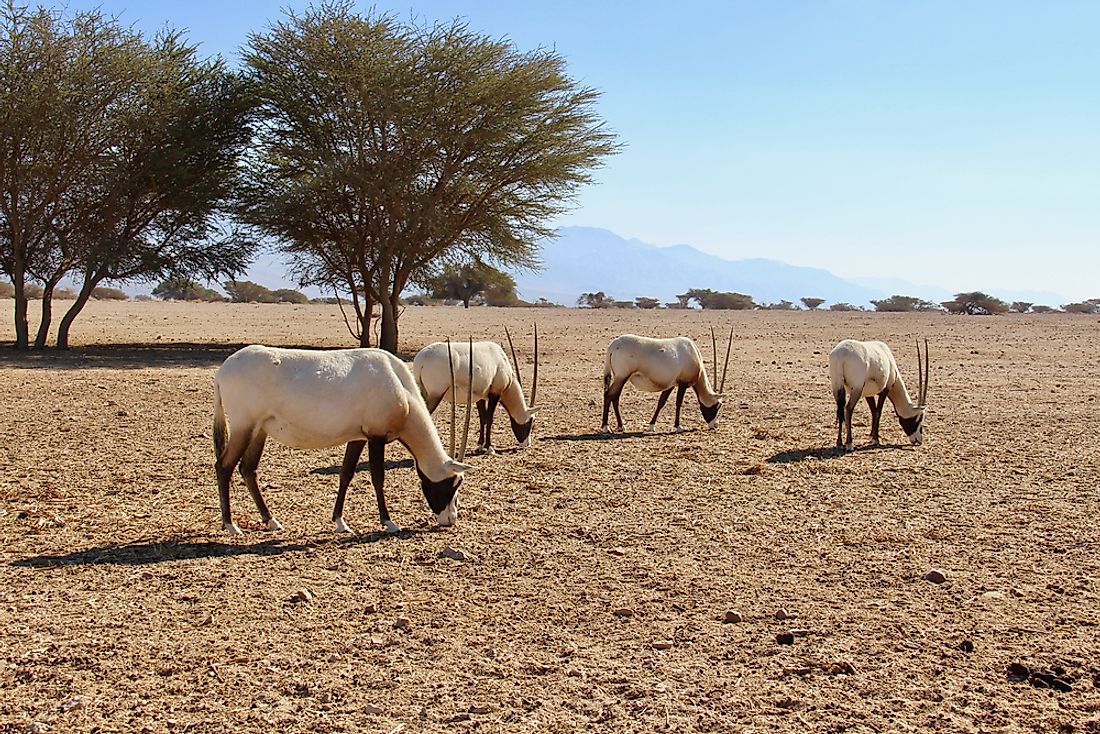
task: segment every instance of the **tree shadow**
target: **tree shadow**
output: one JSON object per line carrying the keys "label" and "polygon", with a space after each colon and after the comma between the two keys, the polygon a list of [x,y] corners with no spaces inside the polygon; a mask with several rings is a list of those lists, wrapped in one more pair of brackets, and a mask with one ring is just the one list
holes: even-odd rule
{"label": "tree shadow", "polygon": [[[339,475],[342,467],[341,465],[329,465],[331,466],[319,467],[310,470],[309,474],[326,476],[333,475]],[[385,469],[388,470],[399,468],[411,468],[415,465],[412,459],[404,459],[402,460],[389,460],[385,462]],[[356,473],[362,472],[369,473],[370,469],[369,462],[364,461],[357,464],[356,469]]]}
{"label": "tree shadow", "polygon": [[[199,367],[211,367],[219,365],[231,354],[249,344],[243,343],[220,344],[188,342],[160,343],[125,343],[102,345],[93,345],[65,350],[50,349],[25,351],[14,349],[10,344],[0,345],[0,366],[23,368],[66,369],[129,369]],[[308,345],[271,345],[283,348],[318,351],[324,348]],[[411,360],[412,355],[399,354],[403,359]]]}
{"label": "tree shadow", "polygon": [[351,546],[377,542],[390,537],[406,539],[420,534],[426,531],[412,529],[393,534],[380,530],[373,532],[305,542],[294,542],[273,538],[252,543],[243,542],[201,541],[150,541],[118,545],[108,545],[60,554],[47,554],[14,560],[9,565],[14,567],[46,569],[77,565],[108,565],[139,566],[203,558],[218,558],[242,556],[277,556],[304,552],[328,545]]}
{"label": "tree shadow", "polygon": [[[539,437],[539,440],[550,441],[615,441],[631,439],[651,439],[671,435],[680,435],[673,432],[653,432],[637,431],[635,432],[607,433],[601,432],[578,434],[562,434]],[[685,434],[691,431],[684,431]]]}
{"label": "tree shadow", "polygon": [[892,444],[882,444],[878,446],[868,445],[855,446],[851,452],[847,451],[843,448],[834,446],[822,447],[814,447],[780,452],[766,459],[765,463],[781,464],[786,463],[793,463],[809,459],[830,459],[842,457],[850,453],[869,451],[892,450],[909,450],[911,446]]}

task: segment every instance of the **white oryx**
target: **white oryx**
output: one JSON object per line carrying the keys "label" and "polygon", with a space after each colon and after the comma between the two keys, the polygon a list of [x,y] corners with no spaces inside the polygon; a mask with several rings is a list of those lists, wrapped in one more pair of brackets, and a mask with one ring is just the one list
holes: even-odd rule
{"label": "white oryx", "polygon": [[[413,361],[413,374],[427,405],[429,413],[434,413],[440,403],[455,392],[470,392],[478,410],[480,426],[477,448],[491,454],[495,452],[491,444],[491,432],[495,410],[499,401],[509,415],[512,430],[521,449],[529,446],[536,409],[534,407],[538,373],[538,334],[536,325],[534,335],[534,368],[530,401],[526,400],[518,377],[519,367],[510,333],[505,329],[512,354],[512,365],[508,360],[500,345],[492,341],[476,341],[469,345],[461,343],[437,342],[427,345],[416,354]],[[469,382],[466,376],[472,368],[473,378]],[[475,358],[470,360],[471,347]]]}
{"label": "white oryx", "polygon": [[[836,345],[829,355],[829,371],[832,390],[836,400],[837,446],[852,450],[852,418],[854,410],[861,397],[865,397],[872,415],[871,442],[874,447],[879,445],[879,428],[881,415],[885,400],[889,398],[893,405],[903,431],[914,445],[920,445],[923,439],[922,426],[927,400],[929,361],[927,339],[925,343],[923,370],[919,341],[917,345],[918,369],[918,403],[913,403],[902,378],[895,359],[888,346],[880,341],[843,340]],[[842,442],[842,432],[847,427],[846,442]]]}
{"label": "white oryx", "polygon": [[234,535],[242,535],[230,513],[229,492],[232,473],[237,465],[264,523],[272,530],[282,530],[263,500],[255,473],[268,435],[293,448],[320,449],[347,443],[332,520],[339,532],[351,532],[342,516],[345,496],[364,446],[368,447],[368,457],[381,523],[389,533],[399,530],[390,520],[383,493],[385,443],[398,440],[412,453],[425,498],[441,527],[455,524],[458,512],[457,493],[464,473],[472,467],[447,455],[407,366],[391,353],[376,349],[314,351],[251,345],[227,357],[214,378],[214,443],[223,529]]}
{"label": "white oryx", "polygon": [[[713,391],[707,377],[705,365],[698,349],[691,339],[683,336],[658,339],[627,334],[615,338],[608,346],[605,361],[604,381],[603,432],[610,433],[609,410],[613,405],[619,431],[624,430],[619,408],[620,395],[627,381],[642,391],[661,393],[653,416],[646,430],[652,433],[658,416],[668,399],[673,389],[677,389],[674,430],[681,431],[680,419],[682,402],[688,386],[695,389],[703,417],[711,429],[716,428],[725,378],[724,374],[718,393]],[[717,349],[712,329],[712,344],[715,354],[715,372],[717,376]],[[727,370],[730,351],[728,346],[723,374]],[[730,346],[733,334],[731,329]]]}

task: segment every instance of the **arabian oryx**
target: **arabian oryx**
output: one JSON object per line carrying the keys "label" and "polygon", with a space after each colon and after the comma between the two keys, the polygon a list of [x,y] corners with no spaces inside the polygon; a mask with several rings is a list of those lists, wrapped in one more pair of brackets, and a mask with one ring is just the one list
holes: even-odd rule
{"label": "arabian oryx", "polygon": [[[832,390],[836,400],[837,446],[852,450],[852,418],[854,410],[861,397],[865,397],[872,415],[871,446],[878,446],[880,419],[885,400],[889,397],[903,430],[913,445],[922,444],[922,424],[927,402],[929,363],[927,340],[924,348],[923,365],[919,341],[917,345],[918,379],[918,403],[913,403],[902,378],[895,359],[888,346],[880,341],[842,340],[829,354],[829,371]],[[842,431],[847,428],[846,442],[842,443]],[[846,399],[846,391],[851,393]]]}
{"label": "arabian oryx", "polygon": [[446,453],[407,366],[391,353],[376,349],[314,351],[251,345],[243,348],[226,359],[214,377],[214,415],[213,432],[223,528],[234,535],[242,534],[230,513],[229,493],[232,471],[238,466],[263,521],[271,531],[283,529],[267,507],[259,489],[256,471],[268,436],[294,448],[321,449],[347,443],[332,520],[338,532],[351,532],[343,518],[344,499],[364,446],[368,447],[368,457],[381,523],[389,533],[399,530],[390,520],[383,493],[385,443],[398,440],[412,453],[425,498],[441,527],[455,524],[458,512],[457,491],[469,466]]}
{"label": "arabian oryx", "polygon": [[[608,346],[605,361],[604,381],[603,432],[609,434],[609,410],[613,405],[619,432],[624,430],[619,408],[620,395],[627,381],[642,391],[661,393],[653,416],[646,430],[652,433],[658,416],[668,399],[673,389],[677,389],[674,431],[681,431],[680,418],[683,399],[689,385],[696,391],[702,416],[712,430],[717,427],[724,377],[718,393],[713,391],[707,377],[705,365],[698,349],[691,339],[683,336],[671,338],[657,339],[627,334],[615,338]],[[715,372],[717,376],[717,348],[712,329],[712,344],[715,354]],[[727,369],[730,351],[728,346],[723,373]]]}
{"label": "arabian oryx", "polygon": [[[512,364],[509,363],[501,346],[493,341],[472,342],[473,361],[470,360],[471,346],[463,343],[435,342],[421,349],[413,359],[413,374],[430,413],[434,413],[441,401],[455,392],[471,391],[478,410],[480,426],[477,448],[491,454],[495,452],[491,444],[491,432],[495,410],[499,401],[509,415],[512,430],[521,449],[529,446],[536,409],[534,407],[538,374],[538,333],[536,324],[534,335],[534,366],[530,402],[526,400],[518,377],[519,367],[510,333],[506,332],[512,355]],[[472,367],[472,382],[468,383],[466,376]]]}

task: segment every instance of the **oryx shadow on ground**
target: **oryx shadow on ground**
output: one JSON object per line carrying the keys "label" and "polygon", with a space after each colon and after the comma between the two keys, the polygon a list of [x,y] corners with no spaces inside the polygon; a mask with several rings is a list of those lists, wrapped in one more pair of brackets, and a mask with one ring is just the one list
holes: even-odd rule
{"label": "oryx shadow on ground", "polygon": [[822,447],[820,446],[786,451],[775,454],[765,460],[766,463],[773,464],[794,463],[808,459],[836,459],[846,455],[869,451],[900,450],[910,450],[911,446],[892,444],[882,444],[878,446],[868,445],[855,445],[852,451],[848,451],[841,447],[831,446]]}

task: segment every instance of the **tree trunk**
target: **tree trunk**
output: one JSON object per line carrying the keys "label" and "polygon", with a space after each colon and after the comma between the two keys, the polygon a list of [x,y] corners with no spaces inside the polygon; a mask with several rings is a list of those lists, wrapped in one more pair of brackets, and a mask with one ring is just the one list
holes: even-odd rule
{"label": "tree trunk", "polygon": [[373,303],[370,297],[369,293],[364,295],[364,306],[360,314],[360,346],[366,348],[371,347],[371,328],[373,313]]}
{"label": "tree trunk", "polygon": [[29,346],[28,304],[25,289],[25,274],[21,268],[17,268],[13,276],[13,282],[15,303],[14,316],[16,339],[15,348],[21,350],[27,350]]}
{"label": "tree trunk", "polygon": [[91,277],[86,277],[78,297],[74,303],[67,311],[59,324],[57,338],[57,349],[62,350],[69,349],[68,337],[71,326],[80,312],[90,299],[92,292],[101,280]]}
{"label": "tree trunk", "polygon": [[398,336],[398,329],[397,322],[398,316],[397,297],[382,297],[381,302],[382,311],[381,316],[381,332],[378,347],[393,354],[397,354]]}
{"label": "tree trunk", "polygon": [[469,296],[465,296],[462,300],[463,300],[463,304],[465,309],[469,309],[470,300],[471,300]]}
{"label": "tree trunk", "polygon": [[44,349],[47,344],[49,329],[52,322],[52,297],[61,276],[58,276],[44,284],[41,307],[41,320],[34,345],[35,349]]}

